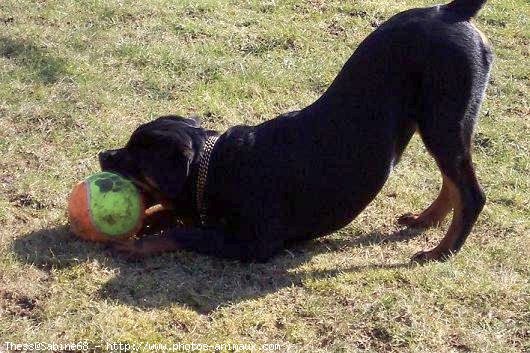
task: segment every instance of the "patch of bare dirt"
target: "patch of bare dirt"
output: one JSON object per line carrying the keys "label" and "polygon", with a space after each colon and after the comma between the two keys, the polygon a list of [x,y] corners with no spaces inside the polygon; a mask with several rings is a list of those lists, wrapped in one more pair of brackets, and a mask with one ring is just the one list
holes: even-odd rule
{"label": "patch of bare dirt", "polygon": [[32,319],[36,319],[36,313],[39,308],[39,302],[38,298],[33,298],[17,292],[9,291],[4,289],[0,289],[0,315],[6,314],[12,316],[24,317]]}

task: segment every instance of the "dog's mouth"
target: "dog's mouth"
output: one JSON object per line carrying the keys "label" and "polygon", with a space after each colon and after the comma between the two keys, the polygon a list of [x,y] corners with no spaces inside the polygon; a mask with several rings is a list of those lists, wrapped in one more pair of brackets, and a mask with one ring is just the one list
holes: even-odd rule
{"label": "dog's mouth", "polygon": [[146,181],[135,178],[127,177],[137,188],[143,200],[146,209],[162,202],[162,198],[159,191]]}
{"label": "dog's mouth", "polygon": [[146,210],[152,206],[153,206],[162,202],[163,198],[160,192],[157,187],[148,181],[136,177],[128,174],[112,170],[113,169],[102,169],[102,170],[114,173],[116,173],[120,175],[134,184],[142,198]]}
{"label": "dog's mouth", "polygon": [[154,205],[162,203],[168,204],[167,200],[161,192],[160,189],[154,180],[140,171],[127,153],[126,154],[123,149],[110,150],[99,153],[99,162],[101,170],[118,174],[132,182],[136,186],[142,197],[146,209]]}
{"label": "dog's mouth", "polygon": [[129,178],[137,188],[142,196],[146,209],[153,206],[160,204],[164,205],[166,208],[170,206],[170,202],[163,194],[160,190],[157,185],[152,178],[143,175],[142,179],[134,178],[129,177]]}

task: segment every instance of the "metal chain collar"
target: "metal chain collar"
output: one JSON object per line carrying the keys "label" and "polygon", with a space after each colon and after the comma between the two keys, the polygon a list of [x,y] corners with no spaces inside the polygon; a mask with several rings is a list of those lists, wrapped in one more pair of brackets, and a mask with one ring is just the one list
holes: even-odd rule
{"label": "metal chain collar", "polygon": [[219,137],[220,136],[210,136],[206,138],[206,139],[201,157],[200,157],[198,170],[196,194],[196,204],[199,215],[201,225],[204,225],[206,220],[207,203],[204,197],[204,193],[207,181],[209,164],[210,159],[213,148]]}

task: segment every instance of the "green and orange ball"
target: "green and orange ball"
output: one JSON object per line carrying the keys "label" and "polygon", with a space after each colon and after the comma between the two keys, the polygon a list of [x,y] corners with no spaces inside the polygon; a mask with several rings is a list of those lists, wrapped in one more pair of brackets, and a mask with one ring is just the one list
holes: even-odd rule
{"label": "green and orange ball", "polygon": [[145,210],[144,202],[141,195],[134,184],[129,180],[117,174],[106,172],[101,172],[92,175],[83,181],[75,185],[70,195],[68,206],[68,215],[72,232],[81,238],[92,241],[105,242],[133,237],[141,229]]}

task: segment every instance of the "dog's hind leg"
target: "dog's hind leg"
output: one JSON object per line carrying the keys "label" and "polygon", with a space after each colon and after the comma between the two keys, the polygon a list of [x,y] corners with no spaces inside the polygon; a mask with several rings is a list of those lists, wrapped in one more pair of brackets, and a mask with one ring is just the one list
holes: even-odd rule
{"label": "dog's hind leg", "polygon": [[445,59],[436,66],[436,72],[427,73],[423,78],[422,113],[418,121],[418,129],[425,145],[435,159],[444,179],[440,195],[430,207],[411,222],[437,223],[453,208],[452,221],[446,234],[439,244],[431,250],[419,252],[413,257],[413,261],[420,262],[431,260],[444,260],[460,249],[473,227],[485,203],[485,196],[476,178],[471,155],[471,144],[473,132],[489,75],[489,61],[449,61]]}
{"label": "dog's hind leg", "polygon": [[[444,174],[444,179],[449,191],[442,197],[446,197],[450,200],[443,206],[438,206],[436,201],[432,204],[441,208],[445,211],[450,204],[453,208],[453,215],[451,223],[447,232],[441,242],[432,250],[419,252],[413,257],[413,261],[420,262],[431,260],[443,260],[459,250],[465,241],[485,203],[485,196],[476,178],[470,155],[465,153],[461,158],[446,158],[436,155],[438,163]],[[428,208],[423,214],[429,214],[430,210]],[[442,204],[441,200],[438,204]]]}
{"label": "dog's hind leg", "polygon": [[470,148],[474,117],[463,117],[459,119],[454,117],[444,116],[438,120],[443,121],[442,126],[428,122],[419,126],[422,137],[428,149],[435,159],[444,177],[445,190],[443,186],[441,196],[434,202],[432,207],[426,210],[421,216],[431,221],[441,218],[451,206],[453,210],[452,221],[446,234],[440,243],[433,250],[420,252],[413,257],[414,261],[421,262],[429,260],[441,260],[458,251],[465,241],[485,203],[485,196],[476,178],[472,162]]}

